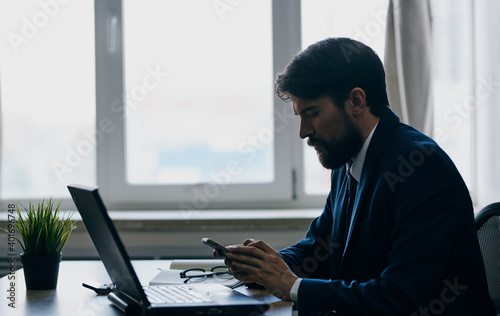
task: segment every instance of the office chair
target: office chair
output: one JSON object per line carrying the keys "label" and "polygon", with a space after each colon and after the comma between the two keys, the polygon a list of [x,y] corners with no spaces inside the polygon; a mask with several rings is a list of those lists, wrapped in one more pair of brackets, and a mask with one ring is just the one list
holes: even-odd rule
{"label": "office chair", "polygon": [[492,297],[498,314],[500,315],[500,202],[496,202],[488,205],[482,209],[475,218],[476,227],[481,250],[487,275],[487,279],[490,296]]}

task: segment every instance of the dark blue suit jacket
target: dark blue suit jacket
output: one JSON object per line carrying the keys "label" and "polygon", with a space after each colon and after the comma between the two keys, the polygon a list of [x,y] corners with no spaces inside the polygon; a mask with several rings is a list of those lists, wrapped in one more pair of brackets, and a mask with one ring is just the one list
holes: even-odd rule
{"label": "dark blue suit jacket", "polygon": [[345,167],[332,173],[331,190],[321,215],[312,222],[305,238],[296,244],[279,252],[286,262],[298,276],[303,277],[298,294],[298,306],[300,315],[357,315],[496,315],[488,292],[485,273],[474,222],[473,207],[467,187],[451,160],[435,142],[416,130],[400,122],[398,117],[388,108],[382,115],[368,148],[356,196],[350,228],[344,245],[342,230],[346,226],[340,215],[346,194]]}

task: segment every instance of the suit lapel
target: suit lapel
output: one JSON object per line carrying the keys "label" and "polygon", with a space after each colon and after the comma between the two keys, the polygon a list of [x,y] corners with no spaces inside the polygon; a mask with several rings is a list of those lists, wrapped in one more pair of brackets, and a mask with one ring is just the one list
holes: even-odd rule
{"label": "suit lapel", "polygon": [[350,239],[356,224],[358,218],[363,209],[359,209],[359,205],[362,205],[365,198],[369,193],[367,189],[381,154],[388,140],[399,122],[399,117],[394,114],[391,109],[387,108],[384,112],[381,117],[368,148],[365,159],[360,179],[357,190],[356,197],[354,202],[352,215],[343,255],[345,255],[348,248]]}

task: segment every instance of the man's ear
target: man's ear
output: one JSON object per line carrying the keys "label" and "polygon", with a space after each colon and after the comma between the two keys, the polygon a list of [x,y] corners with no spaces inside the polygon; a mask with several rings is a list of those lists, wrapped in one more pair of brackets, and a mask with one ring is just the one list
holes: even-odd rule
{"label": "man's ear", "polygon": [[350,92],[349,98],[350,102],[349,103],[350,109],[353,115],[357,115],[361,114],[365,111],[367,110],[366,99],[366,95],[363,89],[362,89],[358,87],[354,87]]}

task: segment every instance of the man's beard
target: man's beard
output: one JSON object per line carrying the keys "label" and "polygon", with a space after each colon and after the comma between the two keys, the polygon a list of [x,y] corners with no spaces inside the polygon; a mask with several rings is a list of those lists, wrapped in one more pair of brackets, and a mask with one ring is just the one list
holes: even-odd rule
{"label": "man's beard", "polygon": [[320,139],[308,139],[308,146],[316,146],[317,154],[320,161],[323,166],[328,169],[336,170],[344,166],[349,161],[358,154],[363,145],[364,140],[358,127],[347,117],[345,117],[345,124],[344,135],[339,139],[324,140]]}

